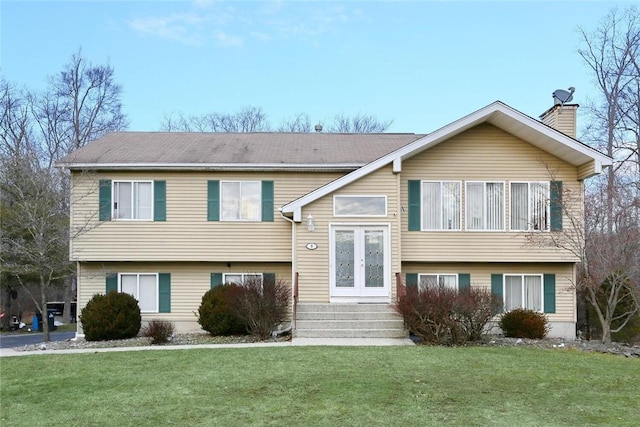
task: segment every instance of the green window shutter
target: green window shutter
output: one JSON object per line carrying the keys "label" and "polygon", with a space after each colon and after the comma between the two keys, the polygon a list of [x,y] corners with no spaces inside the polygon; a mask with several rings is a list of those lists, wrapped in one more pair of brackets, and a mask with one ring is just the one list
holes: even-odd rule
{"label": "green window shutter", "polygon": [[418,274],[416,273],[407,273],[406,275],[405,284],[407,287],[411,287],[416,288],[418,284]]}
{"label": "green window shutter", "polygon": [[274,181],[262,181],[262,221],[269,222],[274,222]]}
{"label": "green window shutter", "polygon": [[421,181],[417,180],[408,180],[408,230],[411,231],[420,231],[421,227]]}
{"label": "green window shutter", "polygon": [[563,185],[562,181],[551,181],[550,186],[550,231],[562,231],[563,225],[563,218],[562,199]]}
{"label": "green window shutter", "polygon": [[220,221],[220,182],[217,180],[209,180],[207,184],[208,184],[207,209],[207,221]]}
{"label": "green window shutter", "polygon": [[263,273],[263,284],[274,285],[276,280],[276,274],[274,273]]}
{"label": "green window shutter", "polygon": [[458,290],[461,291],[465,290],[469,290],[471,286],[470,278],[470,274],[466,273],[462,274],[463,273],[459,274],[458,275]]}
{"label": "green window shutter", "polygon": [[154,181],[154,221],[166,221],[166,181],[162,180],[160,181]]}
{"label": "green window shutter", "polygon": [[112,291],[118,292],[118,275],[115,273],[111,274],[106,275],[106,286],[105,293],[108,293]]}
{"label": "green window shutter", "polygon": [[223,284],[223,274],[221,273],[211,273],[210,278],[210,288],[215,288],[213,287],[219,286]]}
{"label": "green window shutter", "polygon": [[171,277],[170,273],[159,273],[158,277],[159,301],[159,313],[171,313]]}
{"label": "green window shutter", "polygon": [[111,186],[111,180],[104,180],[100,179],[99,182],[99,221],[107,221],[111,220],[111,197],[112,193]]}
{"label": "green window shutter", "polygon": [[555,302],[556,298],[555,285],[555,274],[544,274],[543,278],[544,288],[543,292],[544,298],[544,313],[555,313],[556,311]]}
{"label": "green window shutter", "polygon": [[[502,300],[503,300],[503,274],[491,274],[491,292]],[[500,310],[503,311],[503,309]]]}

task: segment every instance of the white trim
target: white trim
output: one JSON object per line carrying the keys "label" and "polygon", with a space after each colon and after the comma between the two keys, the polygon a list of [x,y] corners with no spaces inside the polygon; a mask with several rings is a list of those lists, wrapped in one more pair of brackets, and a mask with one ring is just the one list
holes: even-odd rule
{"label": "white trim", "polygon": [[159,273],[143,272],[118,272],[118,292],[122,292],[122,284],[121,277],[124,275],[137,275],[136,287],[136,291],[138,295],[133,297],[139,302],[139,295],[140,291],[139,287],[140,283],[139,279],[141,275],[144,276],[155,276],[155,287],[156,291],[155,306],[155,311],[139,311],[143,314],[150,313],[159,313],[159,296],[160,298],[159,289]]}
{"label": "white trim", "polygon": [[[155,180],[112,180],[111,185],[111,221],[136,222],[153,222],[155,217],[154,207],[155,208]],[[135,209],[134,188],[134,184],[139,183],[151,183],[151,189],[150,212],[150,218],[118,218],[115,214],[116,192],[116,183],[131,183],[131,204],[132,216]]]}
{"label": "white trim", "polygon": [[[391,257],[391,224],[387,222],[382,223],[370,222],[363,223],[357,222],[337,222],[330,223],[328,228],[329,236],[329,294],[331,303],[348,302],[385,302],[387,303],[391,301],[391,276],[392,272]],[[385,238],[384,245],[384,259],[383,257],[384,269],[383,288],[370,288],[382,291],[377,293],[373,292],[369,295],[364,294],[344,295],[336,295],[335,292],[335,242],[334,231],[341,228],[350,229],[359,229],[374,228],[381,229]]]}
{"label": "white trim", "polygon": [[156,170],[160,169],[181,170],[213,170],[236,171],[281,171],[279,170],[294,171],[298,170],[305,171],[311,170],[326,171],[352,171],[365,165],[365,163],[336,163],[328,164],[324,163],[284,164],[278,163],[274,164],[268,163],[263,164],[257,163],[82,163],[65,162],[54,165],[59,168],[99,170],[128,170],[132,169],[141,170]]}
{"label": "white trim", "polygon": [[503,304],[506,312],[506,276],[517,276],[522,278],[521,286],[522,296],[521,302],[521,306],[516,308],[526,308],[524,302],[525,304],[524,281],[524,277],[529,276],[535,276],[540,278],[540,293],[541,297],[539,313],[544,313],[544,274],[532,273],[504,273],[502,281],[502,290]]}
{"label": "white trim", "polygon": [[[507,213],[507,181],[501,180],[466,180],[464,183],[464,231],[473,232],[504,232],[508,229],[506,224],[507,218],[506,211]],[[481,229],[468,229],[468,220],[469,217],[467,185],[470,183],[481,183],[485,184],[483,190],[483,197],[486,197],[486,184],[490,183],[494,184],[501,183],[503,186],[503,195],[502,218],[502,229],[489,229],[485,228]],[[484,203],[487,199],[483,200],[485,224],[484,225],[486,228],[487,218],[486,206]]]}
{"label": "white trim", "polygon": [[455,276],[455,290],[459,290],[459,273],[418,273],[418,281],[417,285],[418,289],[421,289],[421,276],[436,276],[436,278],[439,284],[439,280],[440,276]]}
{"label": "white trim", "polygon": [[[433,232],[459,232],[463,230],[462,217],[462,202],[463,194],[462,190],[463,185],[461,180],[420,180],[420,227],[421,227],[420,231]],[[439,183],[441,191],[441,202],[443,197],[442,189],[444,183],[459,183],[458,216],[459,228],[443,228],[443,207],[441,203],[441,211],[439,212],[441,228],[435,229],[424,228],[424,208],[423,197],[424,193],[423,186],[426,183]]]}
{"label": "white trim", "polygon": [[262,281],[263,279],[263,273],[241,272],[225,272],[227,273],[222,273],[222,283],[223,285],[228,283],[225,279],[227,275],[241,276],[241,280],[243,284],[247,278],[244,276],[259,276]]}
{"label": "white trim", "polygon": [[573,150],[575,154],[580,154],[589,158],[580,160],[572,155],[572,161],[566,160],[577,167],[589,161],[601,162],[604,167],[612,164],[611,158],[548,126],[498,101],[495,102],[453,122],[370,163],[313,191],[302,197],[281,207],[283,213],[291,213],[295,210],[323,197],[393,162],[397,163],[398,159],[406,159],[416,154],[479,124],[486,122],[494,124],[506,118],[513,129],[510,133],[515,134],[517,128],[531,129],[540,136],[547,139],[539,145],[552,144],[563,145]]}
{"label": "white trim", "polygon": [[[551,181],[544,181],[534,180],[532,181],[508,181],[509,193],[509,205],[508,209],[509,229],[510,232],[551,232],[551,211],[550,207],[551,187]],[[527,184],[527,230],[513,229],[511,218],[511,210],[513,199],[511,189],[511,184]],[[545,199],[545,210],[547,219],[546,229],[538,229],[532,228],[529,221],[531,218],[531,192],[530,190],[531,184],[546,184],[547,188],[547,191]]]}
{"label": "white trim", "polygon": [[[261,222],[262,218],[262,180],[220,180],[219,201],[219,221],[222,222]],[[223,214],[223,207],[224,203],[223,196],[223,183],[236,183],[240,184],[238,198],[242,206],[242,189],[243,183],[253,183],[258,185],[259,196],[258,199],[258,212],[257,219],[246,219],[242,218],[232,219],[224,219]],[[241,214],[242,208],[240,205],[240,210],[239,215]]]}
{"label": "white trim", "polygon": [[[387,195],[373,195],[345,194],[333,195],[333,217],[371,217],[386,218],[388,215],[388,199]],[[375,215],[373,214],[369,215],[347,214],[342,214],[340,215],[336,213],[336,199],[341,197],[348,198],[346,197],[355,198],[384,198],[384,214]]]}

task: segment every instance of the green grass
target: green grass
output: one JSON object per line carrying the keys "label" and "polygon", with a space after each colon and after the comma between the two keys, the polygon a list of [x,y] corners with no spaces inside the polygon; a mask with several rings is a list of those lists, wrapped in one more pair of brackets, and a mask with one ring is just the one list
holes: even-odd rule
{"label": "green grass", "polygon": [[279,347],[275,348],[211,349],[97,353],[64,355],[36,355],[0,359],[0,424],[15,426],[63,425],[67,426],[254,425],[291,426],[330,425],[368,426],[385,425],[540,426],[637,425],[640,394],[640,361],[616,356],[582,353],[575,351],[516,348],[366,347]]}

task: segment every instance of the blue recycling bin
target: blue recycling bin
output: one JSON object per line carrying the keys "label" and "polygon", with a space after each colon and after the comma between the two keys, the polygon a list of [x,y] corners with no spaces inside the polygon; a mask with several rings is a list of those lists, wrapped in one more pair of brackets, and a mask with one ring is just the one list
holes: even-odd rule
{"label": "blue recycling bin", "polygon": [[41,322],[41,316],[40,316],[37,314],[33,316],[32,321],[32,330],[33,332],[37,332],[39,330]]}

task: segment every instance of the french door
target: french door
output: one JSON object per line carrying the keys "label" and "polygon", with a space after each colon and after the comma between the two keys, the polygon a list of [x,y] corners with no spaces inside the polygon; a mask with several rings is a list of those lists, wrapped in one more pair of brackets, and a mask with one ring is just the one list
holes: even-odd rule
{"label": "french door", "polygon": [[332,302],[340,300],[362,302],[373,302],[382,301],[387,302],[390,295],[389,260],[389,247],[388,227],[383,225],[333,225],[331,229],[331,292]]}

